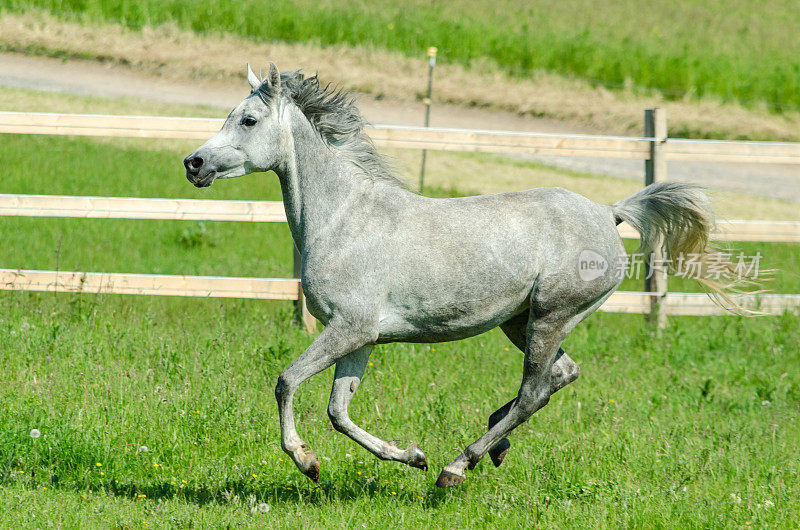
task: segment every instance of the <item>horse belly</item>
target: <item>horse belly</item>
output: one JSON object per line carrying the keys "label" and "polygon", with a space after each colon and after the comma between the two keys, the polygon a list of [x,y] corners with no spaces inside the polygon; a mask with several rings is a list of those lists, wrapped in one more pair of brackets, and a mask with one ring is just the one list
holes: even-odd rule
{"label": "horse belly", "polygon": [[455,340],[477,335],[492,329],[528,308],[531,285],[526,285],[500,290],[492,290],[481,295],[436,297],[433,293],[411,295],[404,293],[402,297],[389,296],[379,321],[379,342],[401,341],[406,342],[437,342]]}

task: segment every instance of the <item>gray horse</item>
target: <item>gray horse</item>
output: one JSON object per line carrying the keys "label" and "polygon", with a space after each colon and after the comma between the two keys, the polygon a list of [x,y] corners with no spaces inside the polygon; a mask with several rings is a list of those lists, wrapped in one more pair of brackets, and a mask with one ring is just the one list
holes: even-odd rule
{"label": "gray horse", "polygon": [[670,183],[652,185],[609,207],[563,189],[551,188],[460,198],[434,199],[418,195],[403,187],[363,131],[365,123],[351,96],[319,85],[318,79],[295,72],[280,73],[273,63],[263,80],[246,68],[252,91],[230,114],[220,132],[184,159],[188,180],[198,187],[210,186],[216,179],[237,177],[256,171],[274,171],[279,178],[291,234],[302,257],[302,285],[310,312],[326,326],[313,343],[279,377],[275,392],[279,409],[282,447],[303,473],[317,482],[320,462],[295,430],[292,399],[301,382],[335,364],[335,378],[327,411],[334,427],[381,459],[398,461],[425,470],[428,462],[416,443],[402,449],[365,431],[348,417],[348,406],[360,383],[375,343],[450,341],[480,334],[498,326],[524,354],[522,380],[517,396],[489,416],[488,431],[442,469],[437,486],[458,485],[487,452],[498,467],[511,446],[506,436],[548,402],[552,394],[579,377],[579,367],[560,347],[569,332],[596,309],[620,286],[621,276],[610,266],[588,277],[579,270],[579,257],[587,252],[605,264],[625,262],[626,253],[616,227],[625,220],[641,233],[644,252],[661,240],[669,257],[691,252],[708,257],[707,240],[714,221],[706,195],[693,185]]}

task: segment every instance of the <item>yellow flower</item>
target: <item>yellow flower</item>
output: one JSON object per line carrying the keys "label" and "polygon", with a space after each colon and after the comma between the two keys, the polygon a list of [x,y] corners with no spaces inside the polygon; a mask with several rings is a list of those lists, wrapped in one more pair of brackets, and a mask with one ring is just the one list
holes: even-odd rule
{"label": "yellow flower", "polygon": [[43,486],[43,490],[47,490],[47,487],[45,486]]}
{"label": "yellow flower", "polygon": [[610,399],[609,400],[610,403],[614,403],[616,401],[612,398]]}
{"label": "yellow flower", "polygon": [[175,481],[171,481],[172,486],[173,485],[176,485],[176,482]]}
{"label": "yellow flower", "polygon": [[24,470],[20,470],[19,472],[20,474],[24,474],[25,472]]}
{"label": "yellow flower", "polygon": [[387,25],[387,27],[389,30],[393,30],[395,26],[393,26],[395,25],[391,23]]}
{"label": "yellow flower", "polygon": [[105,473],[101,471],[100,474],[101,476],[105,476]]}
{"label": "yellow flower", "polygon": [[375,365],[371,362],[369,362],[369,366],[373,366]]}
{"label": "yellow flower", "polygon": [[360,471],[358,471],[357,474],[360,475],[363,473]]}
{"label": "yellow flower", "polygon": [[82,496],[82,498],[86,499],[87,498],[85,494],[80,495]]}
{"label": "yellow flower", "polygon": [[154,465],[155,468],[158,468],[159,466],[158,462],[157,464],[156,462]]}
{"label": "yellow flower", "polygon": [[141,498],[146,498],[146,495],[144,494],[139,494],[138,497]]}
{"label": "yellow flower", "polygon": [[199,414],[200,412],[199,410],[195,410],[194,412],[195,414]]}
{"label": "yellow flower", "polygon": [[257,478],[259,476],[256,474],[252,474],[253,478]]}
{"label": "yellow flower", "polygon": [[102,464],[99,462],[98,461],[95,465],[97,466],[95,467],[102,467]]}
{"label": "yellow flower", "polygon": [[391,492],[392,495],[396,495],[396,492],[394,491]]}
{"label": "yellow flower", "polygon": [[183,485],[184,484],[187,484],[187,481],[186,480],[182,480]]}

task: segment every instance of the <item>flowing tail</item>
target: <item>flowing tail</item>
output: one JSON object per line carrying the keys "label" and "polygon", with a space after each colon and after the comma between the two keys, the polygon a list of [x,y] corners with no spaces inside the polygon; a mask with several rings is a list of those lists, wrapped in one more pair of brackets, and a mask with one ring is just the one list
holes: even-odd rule
{"label": "flowing tail", "polygon": [[736,286],[755,283],[753,274],[730,261],[730,254],[721,253],[709,245],[709,236],[715,224],[710,200],[702,187],[690,184],[671,182],[664,182],[647,186],[633,195],[613,205],[612,210],[618,224],[625,220],[641,234],[641,252],[648,253],[662,241],[665,257],[672,272],[678,275],[691,277],[699,282],[711,299],[727,310],[738,313],[751,314],[756,313],[743,307],[729,296],[739,291]]}

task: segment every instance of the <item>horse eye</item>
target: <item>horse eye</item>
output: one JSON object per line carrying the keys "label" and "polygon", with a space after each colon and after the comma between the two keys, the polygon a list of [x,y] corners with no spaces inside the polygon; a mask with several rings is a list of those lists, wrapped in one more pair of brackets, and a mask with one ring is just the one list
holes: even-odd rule
{"label": "horse eye", "polygon": [[250,127],[254,126],[257,122],[254,118],[250,117],[248,117],[243,119],[241,123],[246,126]]}

